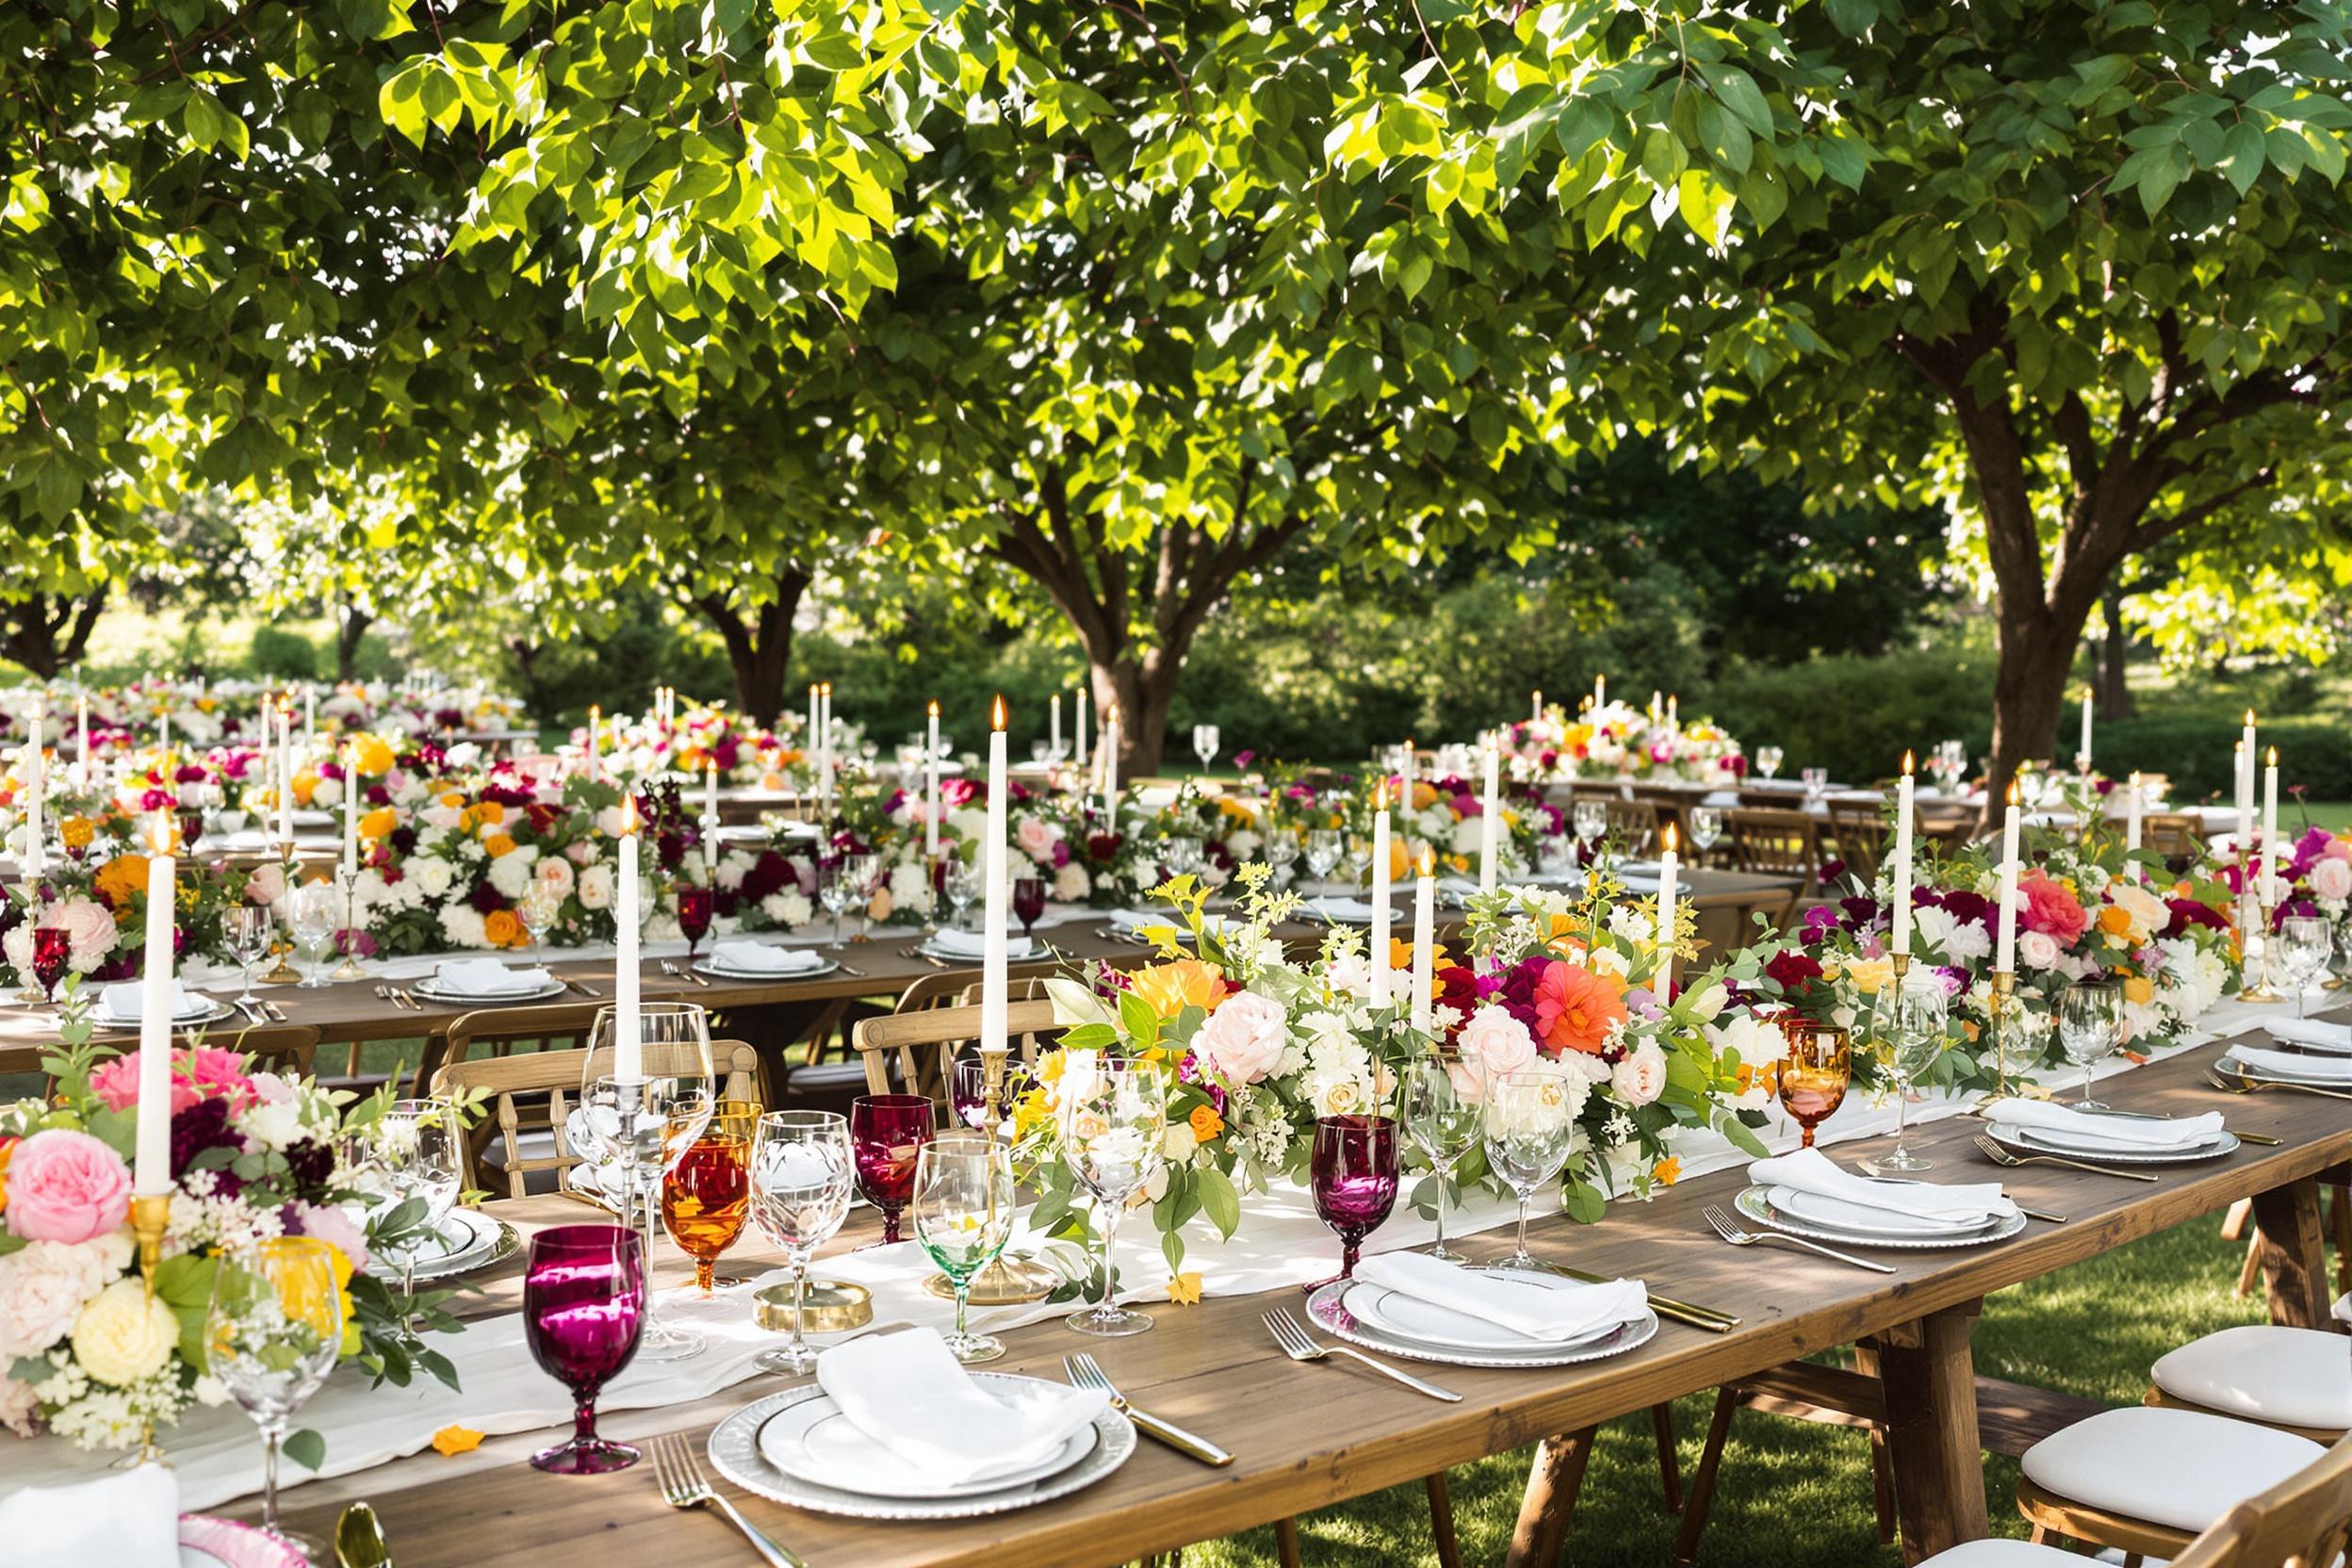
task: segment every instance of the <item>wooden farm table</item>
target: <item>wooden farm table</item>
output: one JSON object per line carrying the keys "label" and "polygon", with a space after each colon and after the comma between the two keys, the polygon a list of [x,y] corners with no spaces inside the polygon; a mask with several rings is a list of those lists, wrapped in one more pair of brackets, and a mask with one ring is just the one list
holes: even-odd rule
{"label": "wooden farm table", "polygon": [[[2235,1099],[2206,1086],[2201,1069],[2219,1049],[2211,1045],[2102,1081],[2102,1092],[2122,1107],[2163,1114],[2226,1109],[2234,1128],[2278,1135],[2280,1147],[2246,1146],[2217,1162],[2164,1168],[2154,1186],[2044,1166],[1998,1173],[1969,1150],[1977,1122],[1952,1118],[1913,1135],[1945,1180],[2001,1177],[2020,1201],[2070,1217],[1987,1249],[1936,1253],[1880,1252],[1895,1273],[1873,1275],[1787,1250],[1733,1250],[1706,1229],[1701,1206],[1729,1201],[1744,1180],[1736,1168],[1686,1183],[1647,1204],[1615,1203],[1599,1224],[1541,1223],[1538,1251],[1603,1276],[1641,1276],[1658,1292],[1740,1315],[1737,1330],[1714,1335],[1669,1320],[1644,1348],[1610,1360],[1552,1370],[1414,1369],[1466,1396],[1460,1405],[1438,1404],[1348,1364],[1296,1364],[1278,1356],[1259,1318],[1266,1307],[1299,1305],[1296,1291],[1153,1308],[1157,1331],[1134,1340],[1087,1341],[1051,1321],[1010,1331],[1003,1369],[1058,1379],[1063,1353],[1089,1349],[1134,1401],[1234,1450],[1233,1466],[1212,1471],[1147,1441],[1119,1473],[1069,1499],[977,1521],[897,1526],[841,1520],[736,1496],[751,1519],[814,1567],[1095,1568],[1294,1515],[1531,1443],[1542,1443],[1511,1561],[1527,1568],[1555,1563],[1595,1424],[1869,1335],[1879,1339],[1903,1541],[1913,1559],[1988,1532],[1969,1331],[1984,1297],[2252,1196],[2271,1251],[2271,1309],[2280,1322],[2325,1325],[2326,1297],[2314,1175],[2352,1155],[2346,1102],[2280,1091]],[[537,1475],[523,1461],[548,1434],[498,1438],[461,1461],[427,1454],[299,1488],[286,1500],[293,1526],[325,1536],[345,1501],[371,1501],[404,1568],[541,1564],[580,1555],[609,1562],[736,1565],[753,1559],[724,1520],[662,1505],[650,1468],[585,1481]],[[602,1430],[624,1441],[680,1430],[698,1446],[718,1418],[782,1384],[762,1377],[694,1404],[606,1415]],[[522,1228],[581,1220],[589,1211],[560,1198],[492,1205]],[[517,1300],[517,1266],[509,1264],[491,1286],[484,1308],[506,1311]],[[656,1273],[681,1280],[684,1262],[664,1244]],[[873,1217],[863,1212],[836,1248],[868,1240]],[[1480,1254],[1503,1250],[1501,1232],[1470,1239]]]}

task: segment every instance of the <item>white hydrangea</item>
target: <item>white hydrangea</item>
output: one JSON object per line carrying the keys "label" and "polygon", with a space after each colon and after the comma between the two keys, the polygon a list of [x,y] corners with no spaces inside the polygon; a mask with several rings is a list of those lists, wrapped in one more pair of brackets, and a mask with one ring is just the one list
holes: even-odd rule
{"label": "white hydrangea", "polygon": [[1066,903],[1080,903],[1087,899],[1092,893],[1091,881],[1084,866],[1072,859],[1056,871],[1053,894],[1056,900]]}
{"label": "white hydrangea", "polygon": [[442,932],[449,946],[459,949],[482,949],[490,946],[486,932],[484,917],[468,905],[460,903],[444,906],[439,911],[438,922]]}
{"label": "white hydrangea", "polygon": [[796,929],[808,923],[813,914],[812,906],[806,896],[796,891],[785,890],[772,894],[760,901],[761,911],[774,924],[788,929]]}
{"label": "white hydrangea", "polygon": [[539,852],[534,846],[518,844],[507,854],[491,861],[488,874],[491,885],[502,895],[511,901],[520,898],[529,886]]}

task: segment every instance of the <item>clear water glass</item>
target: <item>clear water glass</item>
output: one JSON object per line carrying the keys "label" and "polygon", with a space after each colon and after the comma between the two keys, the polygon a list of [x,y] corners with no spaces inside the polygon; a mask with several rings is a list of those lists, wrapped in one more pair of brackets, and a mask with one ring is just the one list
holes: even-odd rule
{"label": "clear water glass", "polygon": [[416,1199],[424,1209],[422,1224],[406,1232],[406,1239],[397,1246],[403,1296],[413,1295],[413,1269],[419,1251],[433,1247],[437,1256],[448,1249],[439,1228],[454,1205],[462,1187],[462,1170],[453,1106],[437,1099],[413,1099],[395,1102],[378,1121],[372,1152],[378,1168],[398,1202]]}
{"label": "clear water glass", "polygon": [[2281,969],[2295,995],[2298,1018],[2304,1017],[2308,988],[2324,972],[2333,945],[2333,930],[2328,922],[2319,916],[2291,915],[2281,920],[2273,939],[2278,943]]}
{"label": "clear water glass", "polygon": [[1709,851],[1722,836],[1723,819],[1720,809],[1707,807],[1694,807],[1689,811],[1688,822],[1692,846],[1702,854]]}
{"label": "clear water glass", "polygon": [[2120,1047],[2123,1019],[2123,998],[2120,988],[2110,983],[2076,983],[2060,996],[2058,1029],[2061,1050],[2067,1060],[2083,1070],[2082,1093],[2077,1108],[2088,1111],[2108,1108],[2089,1097],[2093,1067]]}
{"label": "clear water glass", "polygon": [[[642,1079],[630,1080],[616,1076],[617,1011],[609,1005],[599,1008],[591,1025],[579,1109],[566,1122],[576,1151],[591,1160],[604,1192],[641,1235],[648,1270],[653,1257],[662,1182],[708,1125],[719,1093],[710,1039],[708,1011],[693,1002],[660,1002],[640,1004],[639,1028]],[[705,1336],[670,1322],[659,1297],[648,1290],[638,1356],[647,1361],[683,1360],[706,1349]]]}
{"label": "clear water glass", "polygon": [[1785,749],[1777,745],[1766,745],[1758,748],[1756,755],[1757,768],[1767,779],[1774,778],[1785,758]]}
{"label": "clear water glass", "polygon": [[1907,1144],[1907,1102],[1920,1076],[1932,1066],[1944,1046],[1949,1021],[1949,1004],[1942,982],[1933,975],[1907,978],[1896,996],[1890,1033],[1890,1066],[1897,1088],[1898,1123],[1894,1147],[1888,1154],[1870,1163],[1872,1170],[1911,1173],[1933,1168],[1934,1162],[1912,1152]]}
{"label": "clear water glass", "polygon": [[[783,1252],[792,1273],[796,1305],[806,1295],[808,1265],[816,1250],[836,1235],[844,1222],[855,1185],[855,1167],[847,1119],[834,1112],[794,1110],[769,1113],[761,1118],[751,1154],[751,1221],[767,1242]],[[762,1352],[754,1363],[760,1370],[794,1376],[813,1370],[820,1353],[804,1340],[802,1315],[796,1309],[789,1344]]]}
{"label": "clear water glass", "polygon": [[241,992],[236,1000],[239,1004],[254,1004],[260,1000],[253,989],[252,968],[268,956],[274,938],[275,923],[273,911],[266,906],[239,905],[227,909],[224,916],[224,939],[231,956],[239,963],[242,972]]}
{"label": "clear water glass", "polygon": [[345,1311],[332,1245],[315,1236],[281,1236],[219,1256],[203,1334],[205,1368],[258,1427],[264,1445],[262,1530],[317,1561],[326,1561],[320,1543],[288,1534],[280,1527],[277,1493],[279,1453],[292,1415],[314,1395],[335,1364],[344,1334]]}
{"label": "clear water glass", "polygon": [[1219,751],[1221,739],[1217,726],[1211,724],[1200,724],[1193,727],[1193,745],[1203,771],[1207,770]]}
{"label": "clear water glass", "polygon": [[1158,1068],[1136,1060],[1097,1061],[1088,1078],[1073,1084],[1067,1070],[1060,1086],[1060,1135],[1065,1158],[1077,1181],[1094,1196],[1102,1240],[1102,1291],[1094,1307],[1069,1315],[1068,1325],[1079,1332],[1111,1338],[1149,1331],[1153,1322],[1148,1315],[1119,1307],[1116,1287],[1116,1234],[1128,1200],[1163,1168],[1165,1141],[1165,1082]]}
{"label": "clear water glass", "polygon": [[1478,1069],[1465,1062],[1448,1062],[1436,1056],[1423,1056],[1410,1064],[1403,1086],[1402,1107],[1407,1132],[1440,1181],[1436,1205],[1437,1236],[1429,1255],[1446,1261],[1465,1262],[1464,1256],[1446,1248],[1444,1224],[1455,1168],[1479,1136],[1481,1119],[1478,1099],[1464,1094],[1457,1074],[1475,1076]]}
{"label": "clear water glass", "polygon": [[304,884],[294,890],[289,902],[289,926],[306,971],[300,988],[320,988],[328,986],[327,972],[341,911],[341,893],[331,884],[323,881]]}
{"label": "clear water glass", "polygon": [[966,1323],[969,1291],[972,1278],[1001,1254],[1011,1233],[1016,1207],[1010,1148],[988,1136],[973,1133],[948,1133],[930,1139],[917,1153],[910,1209],[917,1241],[950,1282],[956,1299],[956,1324],[946,1345],[960,1363],[974,1364],[996,1360],[1005,1352],[1003,1343],[992,1336],[972,1332]]}
{"label": "clear water glass", "polygon": [[1516,1249],[1505,1266],[1537,1269],[1543,1266],[1527,1247],[1527,1227],[1529,1209],[1536,1192],[1560,1173],[1570,1154],[1576,1122],[1570,1112],[1568,1090],[1558,1070],[1539,1069],[1501,1074],[1487,1084],[1481,1123],[1489,1168],[1511,1188],[1517,1200]]}
{"label": "clear water glass", "polygon": [[1317,883],[1324,882],[1340,862],[1346,852],[1342,833],[1332,829],[1314,829],[1307,834],[1305,857],[1309,872]]}

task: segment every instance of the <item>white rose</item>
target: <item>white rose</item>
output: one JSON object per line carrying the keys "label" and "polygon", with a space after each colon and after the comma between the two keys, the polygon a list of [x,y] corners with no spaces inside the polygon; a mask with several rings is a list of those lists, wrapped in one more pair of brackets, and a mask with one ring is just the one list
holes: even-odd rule
{"label": "white rose", "polygon": [[582,906],[591,910],[599,910],[611,907],[614,899],[615,873],[611,864],[600,862],[584,867],[577,875],[576,890]]}
{"label": "white rose", "polygon": [[535,881],[552,897],[560,901],[570,896],[576,886],[576,874],[570,862],[559,855],[536,858],[532,868]]}
{"label": "white rose", "polygon": [[1055,874],[1054,895],[1056,900],[1067,903],[1083,902],[1090,896],[1092,890],[1088,874],[1081,864],[1072,859]]}
{"label": "white rose", "polygon": [[1448,830],[1448,841],[1453,854],[1462,856],[1476,856],[1481,851],[1482,834],[1481,819],[1474,816],[1464,818],[1453,824]]}
{"label": "white rose", "polygon": [[1525,1024],[1503,1006],[1490,1004],[1476,1010],[1462,1031],[1457,1042],[1466,1064],[1473,1064],[1486,1080],[1526,1069],[1537,1056],[1537,1045]]}
{"label": "white rose", "polygon": [[1223,1079],[1232,1084],[1257,1083],[1273,1070],[1288,1042],[1287,1020],[1282,1004],[1248,989],[1230,995],[1203,1023],[1195,1041],[1195,1049]]}
{"label": "white rose", "polygon": [[10,1362],[46,1350],[70,1331],[81,1308],[107,1282],[106,1252],[95,1246],[74,1246],[50,1241],[36,1241],[0,1258],[0,1361]]}
{"label": "white rose", "polygon": [[[2327,856],[2313,864],[2309,874],[2312,891],[2319,897],[2334,903],[2352,898],[2352,862]],[[2155,923],[2159,929],[2164,923],[2160,920]]]}
{"label": "white rose", "polygon": [[627,828],[629,821],[627,814],[621,806],[617,804],[601,808],[595,816],[595,826],[599,833],[610,839],[618,839]]}
{"label": "white rose", "polygon": [[1709,982],[1695,992],[1686,993],[1683,999],[1686,1008],[1696,1021],[1704,1024],[1714,1021],[1721,1014],[1728,1000],[1727,990],[1721,983]]}
{"label": "white rose", "polygon": [[529,887],[538,852],[533,846],[518,845],[507,854],[493,860],[490,865],[488,878],[495,890],[511,901],[519,899]]}
{"label": "white rose", "polygon": [[1191,1157],[1198,1146],[1198,1140],[1187,1122],[1181,1121],[1168,1124],[1164,1135],[1163,1152],[1165,1160],[1171,1165],[1182,1164]]}
{"label": "white rose", "polygon": [[1663,1053],[1653,1044],[1645,1043],[1617,1062],[1611,1073],[1611,1086],[1618,1098],[1628,1104],[1639,1106],[1654,1102],[1666,1087],[1667,1065]]}
{"label": "white rose", "polygon": [[2027,931],[2018,934],[2017,945],[2017,959],[2022,968],[2033,970],[2050,970],[2057,965],[2062,956],[2062,950],[2055,937],[2044,932]]}
{"label": "white rose", "polygon": [[437,856],[421,856],[410,860],[404,868],[407,876],[417,884],[419,890],[428,899],[439,899],[448,893],[454,876],[454,868],[448,860]]}

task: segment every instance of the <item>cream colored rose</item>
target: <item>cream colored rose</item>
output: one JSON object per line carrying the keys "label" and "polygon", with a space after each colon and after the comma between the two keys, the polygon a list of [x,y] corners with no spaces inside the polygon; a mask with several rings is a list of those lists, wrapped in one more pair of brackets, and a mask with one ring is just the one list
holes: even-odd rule
{"label": "cream colored rose", "polygon": [[180,1338],[178,1318],[167,1302],[148,1297],[142,1281],[127,1278],[115,1281],[85,1305],[75,1322],[71,1338],[74,1353],[82,1369],[97,1381],[116,1386],[126,1386],[154,1375],[168,1363]]}

